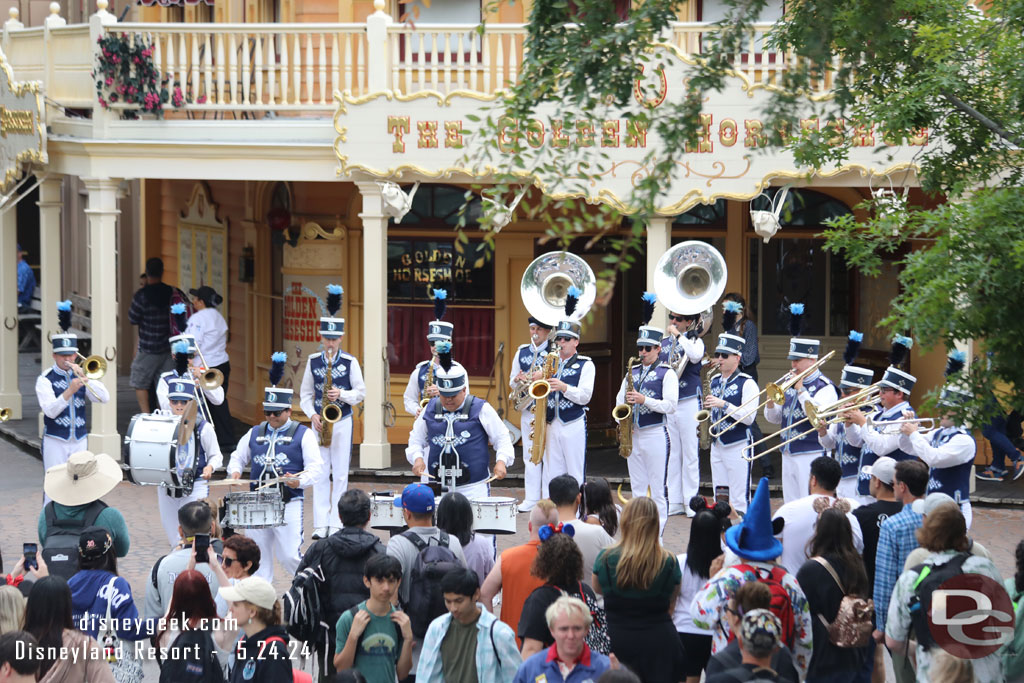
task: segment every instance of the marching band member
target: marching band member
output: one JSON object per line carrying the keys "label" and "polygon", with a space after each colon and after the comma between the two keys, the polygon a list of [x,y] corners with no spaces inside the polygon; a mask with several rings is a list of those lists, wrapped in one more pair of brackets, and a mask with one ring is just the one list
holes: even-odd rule
{"label": "marching band member", "polygon": [[555,343],[558,354],[558,365],[555,376],[550,381],[550,392],[547,398],[546,414],[549,423],[544,451],[545,462],[542,479],[545,490],[553,477],[568,473],[581,482],[585,481],[586,431],[585,412],[593,394],[595,374],[595,366],[589,357],[577,354],[581,328],[580,322],[572,317],[583,291],[572,285],[568,291],[565,306],[566,318],[560,321],[555,330]]}
{"label": "marching band member", "polygon": [[428,323],[428,330],[427,339],[430,346],[431,358],[417,364],[414,371],[410,376],[407,386],[403,395],[403,404],[407,413],[415,417],[419,414],[422,397],[432,398],[438,396],[438,391],[435,384],[427,385],[428,375],[432,367],[435,375],[438,367],[437,353],[435,347],[438,342],[451,342],[453,334],[453,324],[442,320],[446,310],[447,291],[443,289],[433,289],[435,320]]}
{"label": "marching band member", "polygon": [[[882,422],[915,417],[914,411],[907,400],[916,381],[915,377],[898,368],[905,360],[913,342],[909,337],[898,336],[894,339],[890,355],[890,365],[884,373],[879,394],[880,408],[872,417],[873,421]],[[915,457],[900,447],[900,429],[895,426],[878,428],[867,426],[867,416],[859,411],[851,411],[846,414],[852,423],[847,429],[846,437],[849,444],[862,447],[861,457],[862,465],[871,465],[879,456],[889,456],[898,462]]]}
{"label": "marching band member", "polygon": [[441,366],[436,377],[439,396],[431,400],[415,421],[409,439],[406,456],[414,475],[420,476],[428,472],[430,477],[446,486],[451,481],[445,474],[444,469],[459,467],[462,473],[455,480],[455,489],[471,500],[486,497],[488,493],[487,481],[490,476],[488,443],[495,451],[494,479],[503,479],[514,460],[514,452],[508,430],[494,408],[484,400],[469,394],[467,373],[462,365],[451,360],[450,342],[440,342],[438,351]]}
{"label": "marching band member", "polygon": [[[365,398],[366,388],[357,358],[341,350],[341,339],[344,334],[345,320],[336,316],[341,306],[342,286],[328,285],[327,308],[329,316],[320,318],[321,341],[324,351],[308,356],[300,389],[300,407],[311,421],[314,432],[319,435],[320,453],[323,464],[320,476],[313,487],[314,530],[312,536],[314,540],[325,538],[342,527],[337,508],[338,500],[347,489],[353,433],[352,408]],[[339,405],[341,417],[332,424],[325,423],[322,417],[325,384],[328,371],[331,378],[331,387],[327,390],[326,400]],[[324,430],[330,430],[326,439]]]}
{"label": "marching band member", "polygon": [[[837,489],[837,497],[865,502],[861,497],[871,498],[868,490],[871,474],[861,473],[861,447],[850,445],[846,438],[846,425],[844,421],[836,421],[818,428],[818,442],[826,452],[833,451],[833,456],[840,464],[842,476]],[[839,386],[841,398],[845,398],[865,389],[872,384],[873,372],[869,369],[853,365],[863,337],[862,333],[851,330],[843,357],[845,362]]]}
{"label": "marching band member", "polygon": [[[510,388],[514,389],[523,382],[531,382],[541,377],[541,367],[549,347],[548,335],[553,327],[530,315],[529,322],[530,342],[519,346],[511,370],[509,382]],[[529,401],[522,411],[520,425],[525,468],[524,475],[524,502],[518,507],[519,512],[530,512],[539,500],[547,497],[547,489],[543,484],[543,463],[533,464],[528,455],[532,447],[532,433],[534,417],[533,401]]]}
{"label": "marching band member", "polygon": [[231,479],[241,479],[242,469],[251,463],[251,477],[250,490],[255,490],[264,474],[269,479],[279,476],[281,480],[271,488],[280,491],[285,504],[284,525],[265,529],[251,529],[246,533],[260,546],[261,556],[260,567],[256,574],[270,581],[273,577],[275,555],[290,576],[295,573],[301,560],[300,548],[303,540],[303,490],[312,486],[320,479],[322,460],[314,431],[290,419],[293,389],[276,387],[282,378],[287,357],[284,352],[275,352],[272,357],[272,367],[270,371],[270,386],[265,388],[263,404],[265,421],[253,427],[242,437],[230,459],[227,472]]}
{"label": "marching band member", "polygon": [[[959,505],[969,530],[972,520],[972,509],[970,501],[971,473],[976,453],[976,442],[969,432],[955,422],[955,408],[970,399],[970,394],[955,386],[949,385],[942,390],[938,403],[949,408],[941,417],[939,427],[926,434],[918,431],[918,422],[903,423],[900,427],[900,449],[921,459],[930,467],[928,491],[946,493]],[[954,351],[947,360],[946,378],[958,372],[964,367],[965,356],[962,351]]]}
{"label": "marching band member", "polygon": [[[769,400],[765,408],[765,417],[768,422],[782,425],[780,436],[784,441],[806,430],[795,431],[791,426],[807,417],[804,406],[807,401],[812,401],[818,409],[824,409],[838,399],[834,384],[817,369],[785,391],[784,405],[777,405]],[[786,503],[805,496],[810,474],[810,464],[817,457],[824,454],[816,433],[812,432],[787,444],[782,450],[782,474],[783,496]],[[795,303],[790,305],[790,345],[788,358],[794,375],[809,369],[819,357],[820,340],[800,337],[804,308],[803,303]],[[801,422],[797,429],[804,426],[807,422]]]}
{"label": "marching band member", "polygon": [[[105,403],[109,401],[109,393],[103,383],[88,381],[81,367],[74,362],[78,353],[77,335],[68,331],[71,325],[71,301],[64,301],[57,304],[60,333],[51,336],[53,366],[37,378],[35,390],[38,402],[44,417],[44,432],[42,442],[42,457],[45,471],[56,465],[64,464],[72,453],[87,450],[87,439],[86,401]],[[44,495],[44,505],[50,501],[49,497]]]}
{"label": "marching band member", "polygon": [[[183,489],[173,489],[162,487],[157,496],[161,520],[171,547],[176,546],[180,540],[178,510],[188,502],[205,499],[209,496],[209,481],[214,471],[223,465],[223,458],[213,425],[197,412],[195,427],[188,441],[177,446],[175,457],[179,481],[194,480],[191,492],[186,495]],[[190,378],[175,378],[168,383],[168,398],[171,412],[175,415],[184,415],[190,403],[196,399],[196,385]]]}
{"label": "marching band member", "polygon": [[[190,334],[183,333],[170,337],[169,341],[172,355],[175,359],[175,368],[160,375],[157,383],[156,392],[159,407],[167,412],[170,408],[168,397],[168,382],[174,379],[187,377],[194,380],[197,387],[201,389],[207,401],[214,405],[221,405],[224,401],[224,390],[222,386],[212,389],[205,387],[201,380],[203,370],[196,365],[197,345],[194,337]],[[171,306],[171,313],[178,328],[184,330],[186,326],[186,304],[178,303]],[[184,354],[184,365],[182,365],[181,354]]]}
{"label": "marching band member", "polygon": [[623,379],[616,397],[616,405],[625,403],[631,406],[632,438],[632,452],[627,461],[631,489],[635,495],[648,491],[658,507],[662,534],[668,517],[666,478],[671,443],[667,424],[671,414],[676,411],[678,399],[678,378],[669,364],[659,362],[663,333],[661,329],[648,325],[653,316],[656,299],[652,292],[643,294],[645,324],[640,327],[637,342],[640,362],[626,369],[632,376],[632,390],[627,392],[627,377]]}
{"label": "marching band member", "polygon": [[661,361],[671,363],[675,354],[681,356],[674,370],[678,373],[677,404],[675,411],[667,415],[666,419],[671,441],[667,478],[669,515],[685,514],[692,517],[696,514],[689,508],[688,501],[698,492],[699,482],[698,441],[695,425],[695,417],[700,408],[700,371],[705,349],[705,345],[698,328],[688,329],[698,324],[699,315],[683,315],[671,312],[668,317],[670,321],[662,342]]}
{"label": "marching band member", "polygon": [[716,492],[721,487],[727,487],[729,492],[729,503],[732,509],[745,514],[749,498],[750,478],[750,462],[744,459],[744,449],[750,442],[749,426],[756,418],[755,402],[759,392],[756,384],[750,376],[738,370],[745,338],[724,332],[719,337],[714,360],[721,372],[710,381],[711,395],[704,397],[704,406],[711,411],[710,418],[712,424],[721,419],[726,418],[715,430],[711,450],[711,464],[713,488]]}

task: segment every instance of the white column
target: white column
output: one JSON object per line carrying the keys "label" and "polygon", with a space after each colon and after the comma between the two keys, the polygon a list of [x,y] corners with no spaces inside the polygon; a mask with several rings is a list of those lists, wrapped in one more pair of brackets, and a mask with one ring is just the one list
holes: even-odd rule
{"label": "white column", "polygon": [[[659,259],[671,246],[671,231],[672,219],[663,217],[653,217],[648,220],[646,234],[646,252],[647,264],[646,285],[647,291],[654,291],[654,274]],[[663,305],[659,305],[656,310],[651,324],[665,329],[668,322],[666,309]]]}
{"label": "white column", "polygon": [[386,4],[384,0],[374,0],[375,11],[367,19],[367,84],[369,92],[376,92],[390,88],[389,82],[390,66],[390,52],[388,48],[388,38],[387,29],[392,23],[391,17],[384,11]]}
{"label": "white column", "polygon": [[17,306],[17,220],[16,211],[13,206],[0,215],[0,286],[0,311],[2,319],[0,330],[0,408],[8,408],[11,412],[11,419],[22,419],[21,395],[18,384],[18,340],[19,320]]}
{"label": "white column", "polygon": [[360,215],[363,228],[363,369],[367,388],[363,416],[363,439],[360,449],[359,466],[365,468],[385,468],[391,464],[391,452],[384,423],[383,405],[388,399],[389,387],[384,385],[383,352],[387,343],[387,289],[386,282],[388,217],[383,214],[381,191],[376,182],[356,182],[364,202]]}
{"label": "white column", "polygon": [[89,227],[90,260],[92,353],[103,356],[107,361],[107,369],[102,381],[110,394],[110,401],[105,404],[93,404],[91,418],[89,441],[90,451],[108,453],[117,460],[120,456],[120,438],[117,432],[117,381],[119,353],[117,346],[117,242],[116,237],[118,180],[105,178],[83,179],[88,192],[88,207],[86,211]]}
{"label": "white column", "polygon": [[57,319],[56,302],[62,298],[61,245],[62,176],[52,176],[40,182],[39,191],[40,239],[40,280],[42,309],[41,332],[41,357],[45,368],[51,353],[49,334],[57,331],[58,326]]}

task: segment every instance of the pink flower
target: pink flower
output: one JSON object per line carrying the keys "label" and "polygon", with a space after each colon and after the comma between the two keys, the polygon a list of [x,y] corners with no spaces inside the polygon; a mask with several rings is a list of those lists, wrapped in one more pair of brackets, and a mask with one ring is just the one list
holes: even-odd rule
{"label": "pink flower", "polygon": [[101,98],[98,98],[99,103],[104,109],[108,108],[108,104],[106,100],[104,98],[100,97]]}
{"label": "pink flower", "polygon": [[109,76],[105,79],[105,84],[108,86],[112,85],[113,81],[113,78]]}
{"label": "pink flower", "polygon": [[201,104],[206,103],[207,99],[207,97],[205,94],[200,96],[196,99],[196,104]]}
{"label": "pink flower", "polygon": [[117,87],[117,92],[122,95],[126,93],[127,87],[122,84]]}
{"label": "pink flower", "polygon": [[142,63],[141,62],[140,58],[137,56],[135,56],[131,59],[133,59],[133,63],[138,64]]}

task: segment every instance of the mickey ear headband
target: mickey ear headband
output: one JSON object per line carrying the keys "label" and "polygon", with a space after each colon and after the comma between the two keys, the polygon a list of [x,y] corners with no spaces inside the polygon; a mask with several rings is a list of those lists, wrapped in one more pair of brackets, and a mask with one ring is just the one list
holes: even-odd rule
{"label": "mickey ear headband", "polygon": [[560,522],[557,525],[549,524],[542,526],[538,531],[538,536],[542,542],[546,541],[555,534],[560,533],[564,534],[570,537],[574,536],[575,530],[573,526],[569,525],[567,526]]}

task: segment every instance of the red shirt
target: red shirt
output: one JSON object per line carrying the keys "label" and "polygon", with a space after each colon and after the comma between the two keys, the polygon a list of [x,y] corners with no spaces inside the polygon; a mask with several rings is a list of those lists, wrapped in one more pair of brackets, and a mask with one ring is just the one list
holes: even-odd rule
{"label": "red shirt", "polygon": [[[499,619],[511,627],[514,633],[518,633],[518,626],[524,602],[535,589],[544,585],[544,581],[532,575],[530,571],[540,543],[539,538],[503,551],[500,558],[502,579],[502,598]],[[522,646],[517,636],[517,646]]]}

